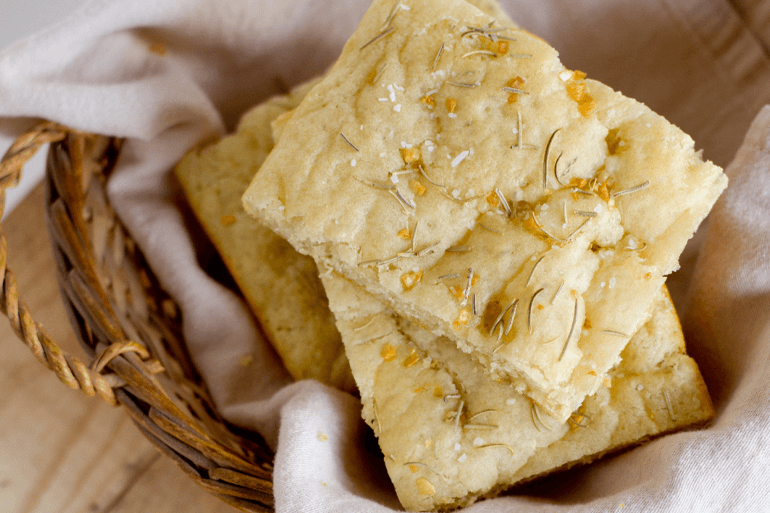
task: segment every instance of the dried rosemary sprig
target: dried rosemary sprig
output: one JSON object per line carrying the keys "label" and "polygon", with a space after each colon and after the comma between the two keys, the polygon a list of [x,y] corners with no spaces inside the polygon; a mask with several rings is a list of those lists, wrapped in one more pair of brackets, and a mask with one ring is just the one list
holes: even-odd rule
{"label": "dried rosemary sprig", "polygon": [[560,356],[559,355],[558,361],[562,361],[561,360],[566,352],[568,346],[573,334],[575,328],[578,315],[578,310],[579,304],[577,296],[575,299],[575,303],[572,324]]}

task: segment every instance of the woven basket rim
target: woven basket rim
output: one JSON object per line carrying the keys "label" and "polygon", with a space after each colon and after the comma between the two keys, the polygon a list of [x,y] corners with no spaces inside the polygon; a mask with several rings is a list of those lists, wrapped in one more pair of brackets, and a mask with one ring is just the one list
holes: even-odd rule
{"label": "woven basket rim", "polygon": [[0,229],[0,266],[4,311],[13,330],[41,363],[54,372],[68,388],[79,389],[89,396],[99,396],[109,404],[122,407],[145,437],[195,482],[216,497],[242,511],[257,512],[273,511],[272,451],[261,436],[230,425],[222,419],[183,345],[180,309],[160,285],[141,252],[112,209],[105,190],[107,179],[115,166],[122,146],[122,139],[79,131],[45,120],[17,138],[0,162],[0,216],[4,208],[5,189],[17,185],[25,163],[45,144],[50,144],[45,175],[45,214],[64,306],[71,324],[90,361],[84,362],[61,350],[32,315],[17,290],[14,273],[6,267],[7,243]]}

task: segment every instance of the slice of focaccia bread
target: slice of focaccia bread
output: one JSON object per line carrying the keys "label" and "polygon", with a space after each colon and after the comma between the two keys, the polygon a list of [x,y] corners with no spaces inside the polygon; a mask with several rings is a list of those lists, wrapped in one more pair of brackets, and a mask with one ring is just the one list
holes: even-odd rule
{"label": "slice of focaccia bread", "polygon": [[309,257],[297,253],[289,243],[258,223],[244,212],[240,198],[273,146],[270,122],[296,106],[315,82],[311,82],[298,88],[287,96],[270,100],[244,115],[236,133],[206,147],[194,150],[184,157],[175,170],[192,208],[260,322],[262,328],[295,379],[311,378],[345,390],[356,390],[338,331],[328,307],[315,262]]}
{"label": "slice of focaccia bread", "polygon": [[399,317],[371,295],[334,271],[321,275],[361,394],[364,418],[378,437],[387,468],[403,506],[410,510],[447,509],[467,505],[479,498],[494,495],[515,483],[595,459],[605,453],[642,442],[661,433],[704,423],[713,416],[713,407],[696,364],[685,354],[682,333],[670,299],[664,288],[655,299],[652,316],[627,345],[621,365],[609,372],[609,381],[563,424],[540,410],[529,398],[494,380],[479,364],[449,341]]}
{"label": "slice of focaccia bread", "polygon": [[246,209],[300,249],[356,282],[404,316],[446,336],[496,376],[506,379],[563,422],[604,382],[629,339],[648,317],[652,300],[690,237],[727,183],[719,167],[702,161],[689,137],[644,106],[561,66],[555,50],[528,32],[501,26],[471,5],[459,0],[375,0],[331,71],[293,113],[279,142],[243,198]]}
{"label": "slice of focaccia bread", "polygon": [[[317,269],[311,258],[298,254],[286,241],[244,214],[240,198],[274,145],[271,125],[283,126],[305,95],[319,82],[319,78],[299,86],[286,96],[274,98],[254,108],[243,116],[235,133],[214,145],[192,151],[180,162],[175,171],[193,209],[290,373],[295,379],[312,378],[345,390],[356,390],[340,339],[327,306],[325,294],[317,276]],[[515,26],[494,0],[470,0],[473,4],[507,26]]]}
{"label": "slice of focaccia bread", "polygon": [[363,417],[377,435],[387,469],[402,505],[409,510],[423,511],[452,508],[469,504],[478,498],[512,481],[516,473],[537,450],[555,442],[569,431],[568,425],[559,423],[507,384],[495,382],[485,369],[444,337],[437,337],[394,314],[380,301],[360,287],[333,271],[321,276],[359,388],[363,406]]}
{"label": "slice of focaccia bread", "polygon": [[569,419],[569,432],[557,442],[538,451],[516,474],[515,480],[529,480],[545,474],[590,462],[610,452],[644,442],[659,434],[703,425],[714,417],[714,410],[705,384],[695,361],[686,354],[685,342],[676,312],[665,285],[655,300],[652,316],[632,338],[622,353],[621,363],[609,373],[609,387],[602,387],[592,396],[588,397],[578,410]]}

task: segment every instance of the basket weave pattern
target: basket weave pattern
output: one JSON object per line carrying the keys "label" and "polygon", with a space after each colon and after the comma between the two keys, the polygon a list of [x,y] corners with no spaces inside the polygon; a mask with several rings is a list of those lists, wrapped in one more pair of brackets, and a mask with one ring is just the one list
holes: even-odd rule
{"label": "basket weave pattern", "polygon": [[41,363],[53,371],[66,386],[123,407],[146,438],[205,490],[242,511],[260,512],[273,510],[272,475],[272,453],[263,441],[253,434],[246,439],[222,420],[186,352],[181,335],[180,312],[173,300],[163,291],[140,252],[109,205],[104,186],[119,156],[121,140],[83,133],[45,121],[17,139],[0,162],[0,216],[4,207],[5,190],[17,184],[24,164],[46,143],[50,143],[46,175],[46,220],[53,248],[64,305],[76,334],[92,361],[87,364],[63,352],[31,315],[25,302],[19,297],[13,272],[6,267],[7,242],[0,228],[0,307],[17,335]]}

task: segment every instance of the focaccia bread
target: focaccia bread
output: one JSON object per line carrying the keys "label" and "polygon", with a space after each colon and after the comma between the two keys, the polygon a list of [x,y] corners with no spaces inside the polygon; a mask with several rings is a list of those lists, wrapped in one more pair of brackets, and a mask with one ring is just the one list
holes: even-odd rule
{"label": "focaccia bread", "polygon": [[271,99],[243,116],[236,133],[206,147],[195,149],[183,158],[175,170],[192,208],[242,292],[268,338],[295,379],[315,379],[344,390],[355,391],[355,386],[339,335],[330,312],[315,262],[310,257],[299,254],[284,240],[243,212],[240,198],[273,146],[271,121],[294,108],[316,82],[311,82],[301,86],[285,97]]}
{"label": "focaccia bread", "polygon": [[608,453],[644,442],[657,435],[690,427],[700,427],[713,418],[715,413],[708,391],[695,361],[686,354],[686,347],[679,320],[665,285],[655,301],[652,316],[632,338],[621,355],[621,363],[609,373],[608,387],[601,387],[596,394],[587,398],[583,404],[569,419],[569,432],[557,442],[537,452],[516,474],[515,480],[527,481],[554,471],[588,463]]}
{"label": "focaccia bread", "polygon": [[609,381],[563,424],[541,411],[529,398],[494,380],[479,364],[444,337],[438,337],[396,315],[373,296],[333,271],[321,275],[361,394],[364,418],[378,437],[390,477],[405,509],[420,511],[466,506],[479,498],[494,495],[516,483],[574,465],[589,462],[606,453],[647,440],[653,436],[706,422],[714,413],[706,387],[694,361],[685,354],[683,338],[673,306],[665,289],[658,293],[651,318],[626,346],[621,364],[609,372]]}
{"label": "focaccia bread", "polygon": [[[315,379],[344,390],[353,391],[355,386],[339,336],[328,308],[325,294],[317,276],[317,269],[311,258],[298,254],[286,241],[244,214],[240,198],[273,147],[279,133],[274,128],[283,126],[303,98],[321,79],[317,78],[299,86],[285,96],[273,98],[244,114],[234,134],[208,147],[195,149],[182,160],[175,170],[191,206],[289,371],[295,379]],[[494,0],[470,0],[480,9],[508,26],[516,26]]]}
{"label": "focaccia bread", "polygon": [[362,400],[362,416],[377,436],[387,469],[402,505],[408,510],[421,511],[452,508],[467,505],[501,486],[512,482],[516,473],[540,447],[546,447],[568,432],[568,426],[559,423],[507,384],[495,382],[485,369],[444,337],[437,337],[394,314],[382,302],[334,271],[321,276],[341,333]]}
{"label": "focaccia bread", "polygon": [[526,31],[504,27],[462,0],[375,0],[329,74],[312,90],[287,122],[284,135],[243,198],[245,208],[299,249],[360,284],[400,314],[446,336],[494,375],[509,381],[562,422],[605,381],[632,334],[641,326],[666,275],[676,268],[679,253],[727,183],[719,168],[701,159],[689,137],[644,106],[561,66],[554,49]]}

